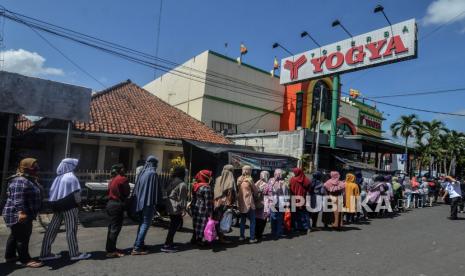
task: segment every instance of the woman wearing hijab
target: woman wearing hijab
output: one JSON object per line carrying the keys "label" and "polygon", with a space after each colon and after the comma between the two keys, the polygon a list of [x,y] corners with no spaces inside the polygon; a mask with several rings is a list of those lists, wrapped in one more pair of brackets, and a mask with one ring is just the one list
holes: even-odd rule
{"label": "woman wearing hijab", "polygon": [[371,178],[373,179],[373,184],[368,187],[368,193],[367,198],[368,196],[368,206],[370,207],[372,215],[376,214],[377,206],[383,202],[383,198],[386,194],[387,190],[387,186],[385,184],[385,180],[384,176],[380,175],[375,175]]}
{"label": "woman wearing hijab", "polygon": [[398,211],[403,209],[403,190],[402,186],[398,181],[398,177],[393,177],[392,180],[392,186],[394,197],[394,201],[395,211]]}
{"label": "woman wearing hijab", "polygon": [[241,214],[240,227],[240,239],[241,241],[245,240],[245,228],[246,218],[248,218],[250,222],[250,228],[249,226],[250,234],[250,243],[256,243],[257,241],[255,238],[255,204],[254,199],[257,195],[258,191],[255,185],[251,176],[252,170],[250,166],[247,165],[242,167],[242,175],[238,179],[238,184],[237,184],[239,192],[238,195],[238,200],[239,210]]}
{"label": "woman wearing hijab", "polygon": [[74,171],[78,164],[78,159],[68,158],[62,160],[57,169],[57,175],[51,187],[49,194],[49,200],[53,213],[52,219],[45,233],[41,250],[41,260],[46,261],[61,258],[60,254],[51,254],[51,248],[59,231],[61,223],[64,221],[66,229],[66,234],[69,251],[69,256],[72,261],[78,260],[82,260],[90,258],[92,254],[79,252],[77,237],[78,223],[78,208],[81,201],[80,193],[81,189],[79,181],[75,175]]}
{"label": "woman wearing hijab", "polygon": [[255,227],[255,236],[258,241],[262,240],[264,231],[266,224],[266,218],[264,210],[264,191],[268,183],[269,177],[270,175],[268,171],[262,171],[260,174],[260,179],[254,184],[258,192],[257,199],[255,203],[255,216],[256,220]]}
{"label": "woman wearing hijab", "polygon": [[130,194],[129,180],[125,175],[125,167],[121,164],[112,165],[111,172],[112,177],[108,186],[108,201],[106,207],[106,212],[110,219],[107,236],[106,247],[107,257],[111,258],[124,256],[124,253],[116,248],[117,240],[123,224],[124,218],[124,212],[127,199]]}
{"label": "woman wearing hijab", "polygon": [[167,186],[165,186],[165,191],[168,196],[166,201],[166,205],[167,211],[170,217],[170,224],[167,236],[164,245],[160,250],[167,253],[174,253],[177,251],[173,244],[174,235],[183,222],[183,215],[187,206],[188,190],[187,184],[184,182],[185,176],[185,167],[175,167],[172,172],[171,179]]}
{"label": "woman wearing hijab", "polygon": [[360,194],[360,190],[359,187],[355,181],[356,178],[354,174],[349,173],[346,175],[345,188],[345,206],[346,220],[347,224],[354,223],[355,216],[357,212],[357,208]]}
{"label": "woman wearing hijab", "polygon": [[41,206],[42,200],[42,188],[37,180],[38,167],[37,160],[32,158],[28,158],[21,160],[16,174],[8,178],[7,201],[2,213],[6,226],[11,230],[6,244],[5,257],[6,263],[16,263],[16,261],[20,261],[22,265],[33,268],[43,267],[43,263],[33,260],[29,253],[29,242],[33,226],[32,222],[37,216]]}
{"label": "woman wearing hijab", "polygon": [[[215,182],[214,191],[214,217],[216,221],[221,221],[225,211],[230,208],[236,204],[236,200],[237,194],[236,189],[236,185],[233,172],[234,170],[234,166],[229,164],[224,166],[222,171],[221,176],[217,177]],[[220,229],[220,223],[216,224],[216,228],[220,243],[229,243],[225,240],[224,235]]]}
{"label": "woman wearing hijab", "polygon": [[264,195],[268,198],[265,201],[265,212],[270,215],[270,219],[272,235],[276,239],[280,238],[283,234],[284,211],[283,209],[284,203],[284,199],[283,197],[288,195],[288,190],[286,186],[282,175],[283,173],[281,169],[276,169],[274,173],[274,177],[270,179],[264,191]]}
{"label": "woman wearing hijab", "polygon": [[323,196],[325,195],[324,184],[322,180],[322,173],[318,171],[316,171],[312,176],[312,182],[309,189],[310,199],[311,213],[312,229],[315,229],[317,226],[317,222],[320,211],[321,212],[323,204]]}
{"label": "woman wearing hijab", "polygon": [[150,228],[154,214],[156,205],[162,202],[163,198],[163,189],[160,182],[158,180],[158,176],[156,172],[158,161],[154,156],[149,156],[146,161],[146,162],[137,179],[134,189],[134,193],[136,200],[136,211],[140,216],[141,220],[138,228],[137,235],[131,255],[145,255],[148,253],[145,249],[145,238],[149,228]]}
{"label": "woman wearing hijab", "polygon": [[[300,232],[305,233],[309,230],[310,226],[309,215],[306,209],[306,197],[309,191],[311,184],[310,180],[306,177],[301,168],[295,168],[291,171],[293,171],[294,176],[290,178],[289,184],[290,190],[292,196],[300,198],[299,203],[304,204],[301,206],[296,206],[296,210],[292,214],[293,226],[295,230]],[[296,202],[296,200],[291,202]]]}
{"label": "woman wearing hijab", "polygon": [[339,205],[343,206],[342,205],[342,197],[345,187],[345,183],[340,180],[340,174],[336,171],[332,171],[330,174],[330,179],[325,182],[324,186],[331,201],[332,207],[334,209],[333,213],[334,217],[334,221],[332,227],[338,230],[342,227],[342,211]]}
{"label": "woman wearing hijab", "polygon": [[212,190],[210,186],[210,183],[212,179],[212,172],[208,170],[200,170],[195,176],[195,183],[193,184],[192,195],[192,200],[191,205],[193,226],[194,230],[193,235],[191,242],[203,246],[204,244],[203,238],[205,226],[206,226],[208,218],[212,216],[213,208],[213,199]]}

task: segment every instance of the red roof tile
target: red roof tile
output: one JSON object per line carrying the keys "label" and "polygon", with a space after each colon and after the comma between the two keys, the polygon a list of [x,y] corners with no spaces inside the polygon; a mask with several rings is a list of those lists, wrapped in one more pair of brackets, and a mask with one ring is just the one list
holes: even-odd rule
{"label": "red roof tile", "polygon": [[176,108],[171,106],[152,94],[128,80],[93,95],[91,102],[90,112],[91,118],[89,123],[75,122],[74,126],[76,130],[91,132],[141,136],[171,139],[191,139],[201,141],[226,144],[232,143],[222,135],[216,132],[204,124]]}

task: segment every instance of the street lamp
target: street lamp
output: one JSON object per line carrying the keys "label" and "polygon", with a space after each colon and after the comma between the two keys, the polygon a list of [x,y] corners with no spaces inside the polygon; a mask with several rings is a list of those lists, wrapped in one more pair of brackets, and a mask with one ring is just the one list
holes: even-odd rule
{"label": "street lamp", "polygon": [[332,27],[340,26],[350,37],[354,37],[353,36],[344,26],[340,21],[336,19],[336,21],[335,19],[332,23]]}
{"label": "street lamp", "polygon": [[390,21],[384,11],[384,7],[381,5],[377,5],[374,9],[374,13],[378,13],[381,12],[384,16],[390,26],[392,26],[391,22]]}
{"label": "street lamp", "polygon": [[319,47],[321,48],[321,45],[306,31],[304,31],[300,34],[301,38],[308,36],[306,37],[308,37]]}
{"label": "street lamp", "polygon": [[280,44],[278,42],[274,42],[276,43],[273,43],[272,47],[273,49],[278,48],[278,47],[282,49],[288,53],[292,56],[293,56],[295,55]]}
{"label": "street lamp", "polygon": [[[313,161],[313,167],[312,169],[318,170],[319,156],[319,150],[320,130],[321,116],[322,100],[323,90],[324,88],[322,84],[320,87],[320,91],[318,101],[319,105],[318,114],[318,119],[317,124],[313,124],[313,115],[312,118],[313,132],[311,153],[313,158],[312,163]],[[306,31],[304,31],[300,34],[301,38],[307,37],[311,39],[320,49],[321,45]],[[312,103],[312,111],[313,109],[313,104],[315,104],[315,100]],[[315,127],[317,128],[315,132]]]}

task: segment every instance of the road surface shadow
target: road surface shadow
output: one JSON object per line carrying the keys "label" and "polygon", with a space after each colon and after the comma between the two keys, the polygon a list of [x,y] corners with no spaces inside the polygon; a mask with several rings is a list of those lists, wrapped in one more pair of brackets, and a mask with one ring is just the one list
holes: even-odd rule
{"label": "road surface shadow", "polygon": [[10,274],[17,270],[24,268],[23,266],[13,263],[0,263],[0,275],[5,275],[5,276]]}

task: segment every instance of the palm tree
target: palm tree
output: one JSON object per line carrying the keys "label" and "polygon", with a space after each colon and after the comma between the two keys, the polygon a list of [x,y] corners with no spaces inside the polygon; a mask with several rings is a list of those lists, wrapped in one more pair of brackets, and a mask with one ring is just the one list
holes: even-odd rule
{"label": "palm tree", "polygon": [[406,115],[402,116],[395,122],[391,124],[391,128],[392,136],[396,138],[396,137],[400,136],[405,139],[405,146],[406,166],[406,173],[409,174],[408,149],[408,144],[409,138],[414,136],[418,128],[418,121],[419,123],[418,117],[415,113],[410,115]]}
{"label": "palm tree", "polygon": [[426,121],[422,121],[420,125],[428,143],[430,157],[429,172],[431,176],[431,174],[433,163],[437,160],[441,153],[439,152],[441,151],[440,138],[441,134],[446,134],[449,130],[445,126],[443,122],[436,120],[432,120],[431,122]]}
{"label": "palm tree", "polygon": [[462,133],[453,130],[449,132],[448,132],[446,136],[447,146],[447,152],[450,156],[450,163],[447,172],[450,175],[455,175],[455,169],[454,171],[452,170],[453,166],[457,161],[457,157],[460,156],[463,151],[465,135]]}

